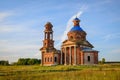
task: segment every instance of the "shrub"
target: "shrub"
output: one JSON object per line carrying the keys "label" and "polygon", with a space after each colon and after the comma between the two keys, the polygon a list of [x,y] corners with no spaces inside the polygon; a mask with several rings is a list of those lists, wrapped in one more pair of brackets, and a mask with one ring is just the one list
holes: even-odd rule
{"label": "shrub", "polygon": [[0,65],[9,65],[9,62],[4,60],[1,60],[0,63]]}
{"label": "shrub", "polygon": [[34,59],[28,58],[22,58],[18,59],[19,60],[15,63],[18,65],[31,65],[40,64],[41,62],[41,60],[40,59],[36,59],[32,58]]}

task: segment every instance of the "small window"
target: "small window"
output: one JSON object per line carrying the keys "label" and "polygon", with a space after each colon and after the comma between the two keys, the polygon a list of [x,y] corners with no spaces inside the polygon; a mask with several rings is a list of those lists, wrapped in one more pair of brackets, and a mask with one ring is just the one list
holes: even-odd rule
{"label": "small window", "polygon": [[90,63],[90,56],[88,56],[88,60]]}
{"label": "small window", "polygon": [[46,59],[45,57],[45,61],[46,63]]}
{"label": "small window", "polygon": [[52,32],[50,35],[50,39],[52,40],[53,36],[52,37]]}
{"label": "small window", "polygon": [[79,35],[77,35],[76,38],[79,39],[82,37]]}
{"label": "small window", "polygon": [[48,63],[49,61],[49,56],[48,58]]}
{"label": "small window", "polygon": [[46,43],[43,44],[46,46]]}
{"label": "small window", "polygon": [[45,39],[47,39],[47,33],[45,33]]}
{"label": "small window", "polygon": [[54,61],[57,62],[57,58],[56,56]]}
{"label": "small window", "polygon": [[79,36],[77,36],[77,39],[79,39]]}
{"label": "small window", "polygon": [[51,41],[50,46],[52,46],[52,42]]}
{"label": "small window", "polygon": [[50,62],[52,62],[52,58],[51,56]]}
{"label": "small window", "polygon": [[70,36],[70,39],[73,39],[73,36]]}

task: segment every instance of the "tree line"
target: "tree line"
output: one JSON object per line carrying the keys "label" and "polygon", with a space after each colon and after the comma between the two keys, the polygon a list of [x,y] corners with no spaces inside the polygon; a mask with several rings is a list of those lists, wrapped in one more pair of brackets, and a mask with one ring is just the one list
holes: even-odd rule
{"label": "tree line", "polygon": [[0,63],[0,65],[9,65],[9,62],[4,60],[1,60]]}
{"label": "tree line", "polygon": [[41,60],[40,59],[32,58],[19,58],[18,61],[11,64],[9,64],[9,61],[2,60],[0,61],[0,65],[34,65],[41,64]]}
{"label": "tree line", "polygon": [[12,64],[15,65],[36,65],[41,63],[41,60],[40,59],[32,58],[22,58],[18,59],[18,61]]}

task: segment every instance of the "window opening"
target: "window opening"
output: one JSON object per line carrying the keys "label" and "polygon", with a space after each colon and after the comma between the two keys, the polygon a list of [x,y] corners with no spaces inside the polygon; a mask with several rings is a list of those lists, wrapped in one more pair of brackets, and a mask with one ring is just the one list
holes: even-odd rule
{"label": "window opening", "polygon": [[88,61],[90,61],[90,56],[88,56]]}
{"label": "window opening", "polygon": [[46,63],[46,59],[45,57],[45,61]]}
{"label": "window opening", "polygon": [[48,63],[49,61],[49,56],[48,58]]}
{"label": "window opening", "polygon": [[50,60],[52,63],[52,56]]}
{"label": "window opening", "polygon": [[57,58],[56,56],[54,61],[57,62]]}

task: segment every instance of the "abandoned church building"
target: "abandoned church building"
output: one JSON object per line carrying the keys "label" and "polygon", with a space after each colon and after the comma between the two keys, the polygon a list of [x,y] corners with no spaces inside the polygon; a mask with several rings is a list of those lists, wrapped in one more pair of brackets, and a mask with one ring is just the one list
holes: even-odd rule
{"label": "abandoned church building", "polygon": [[77,18],[76,17],[73,21],[73,26],[67,34],[68,39],[62,42],[61,46],[61,50],[57,50],[54,46],[53,34],[53,30],[52,29],[53,25],[49,22],[45,24],[44,37],[43,43],[43,47],[40,49],[41,53],[41,61],[42,59],[41,63],[43,66],[60,65],[60,64],[63,65],[76,65],[97,64],[98,62],[98,52],[97,50],[93,50],[93,45],[86,40],[86,37],[87,33],[81,28],[79,22],[80,24],[80,20]]}

